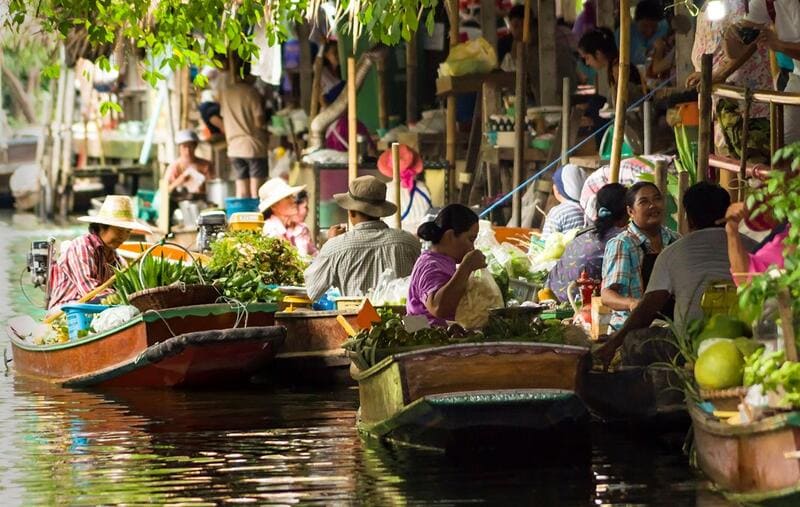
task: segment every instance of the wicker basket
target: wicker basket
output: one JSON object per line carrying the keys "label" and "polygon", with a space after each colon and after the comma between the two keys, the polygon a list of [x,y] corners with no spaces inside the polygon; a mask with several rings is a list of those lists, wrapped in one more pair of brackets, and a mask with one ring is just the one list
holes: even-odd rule
{"label": "wicker basket", "polygon": [[746,395],[748,391],[746,387],[737,387],[733,388],[720,390],[714,390],[700,389],[700,395],[704,400],[712,402],[717,410],[726,411],[736,411],[741,400]]}
{"label": "wicker basket", "polygon": [[160,310],[177,307],[212,304],[220,297],[220,293],[214,285],[200,284],[178,284],[139,291],[130,295],[128,299],[131,304],[142,312],[149,310]]}

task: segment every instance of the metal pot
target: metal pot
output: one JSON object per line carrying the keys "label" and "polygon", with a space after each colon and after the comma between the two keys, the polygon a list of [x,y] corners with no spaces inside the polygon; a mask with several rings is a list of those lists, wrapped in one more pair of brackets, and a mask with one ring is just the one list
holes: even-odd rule
{"label": "metal pot", "polygon": [[224,208],[226,199],[234,194],[232,187],[232,182],[220,179],[214,179],[206,182],[207,200],[217,206],[217,207]]}

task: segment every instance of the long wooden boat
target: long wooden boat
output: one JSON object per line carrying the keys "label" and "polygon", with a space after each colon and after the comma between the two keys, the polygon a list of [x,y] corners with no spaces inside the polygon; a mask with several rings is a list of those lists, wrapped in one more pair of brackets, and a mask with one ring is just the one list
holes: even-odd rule
{"label": "long wooden boat", "polygon": [[120,327],[80,339],[52,345],[34,345],[9,332],[15,373],[67,386],[134,387],[168,387],[193,386],[247,381],[254,372],[273,358],[276,348],[285,338],[285,330],[274,325],[274,305],[256,304],[236,309],[227,304],[211,304],[144,312]]}
{"label": "long wooden boat", "polygon": [[588,371],[582,385],[581,395],[595,419],[605,424],[634,424],[638,426],[646,426],[648,431],[654,429],[667,431],[688,429],[690,422],[682,389],[679,380],[673,370],[667,367],[654,365],[646,367],[623,367],[613,372]]}
{"label": "long wooden boat", "polygon": [[342,347],[348,336],[337,320],[340,315],[353,324],[358,312],[322,311],[295,311],[293,312],[279,312],[275,314],[276,324],[286,329],[286,340],[277,348],[274,367],[269,370],[275,373],[276,378],[293,381],[314,382],[353,383],[349,373],[350,361]]}
{"label": "long wooden boat", "polygon": [[[359,385],[360,404],[358,428],[362,434],[395,444],[452,451],[467,448],[517,446],[552,441],[553,435],[586,424],[589,419],[585,406],[576,393],[588,363],[588,348],[511,342],[456,345],[424,349],[392,355],[370,368],[353,374]],[[574,430],[573,436],[582,433]]]}
{"label": "long wooden boat", "polygon": [[701,469],[729,499],[741,504],[776,505],[800,505],[800,412],[792,412],[775,415],[748,425],[731,425],[707,413],[692,402],[688,408],[692,421],[697,462]]}

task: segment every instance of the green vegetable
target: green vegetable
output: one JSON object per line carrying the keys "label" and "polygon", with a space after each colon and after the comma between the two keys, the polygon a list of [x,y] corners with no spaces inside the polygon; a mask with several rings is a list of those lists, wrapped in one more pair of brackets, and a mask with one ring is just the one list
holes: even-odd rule
{"label": "green vegetable", "polygon": [[202,266],[187,265],[179,262],[173,261],[161,256],[147,255],[136,265],[127,270],[115,268],[116,278],[114,284],[116,294],[105,299],[106,304],[129,304],[129,296],[138,291],[170,285],[177,282],[192,284],[199,283],[198,268],[202,273]]}

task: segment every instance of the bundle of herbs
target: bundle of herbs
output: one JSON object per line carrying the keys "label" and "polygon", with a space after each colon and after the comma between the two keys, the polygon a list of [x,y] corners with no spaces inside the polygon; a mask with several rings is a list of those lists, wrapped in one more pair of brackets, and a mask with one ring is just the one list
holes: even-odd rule
{"label": "bundle of herbs", "polygon": [[198,272],[202,273],[203,267],[199,264],[195,265],[182,263],[160,256],[147,255],[135,265],[127,269],[115,269],[116,278],[114,284],[115,293],[104,299],[102,303],[111,305],[116,304],[123,304],[128,305],[130,295],[143,290],[172,285],[179,282],[187,284],[196,284],[201,282]]}
{"label": "bundle of herbs", "polygon": [[210,277],[222,291],[224,296],[238,300],[244,303],[253,302],[274,302],[278,295],[275,286],[286,285],[303,285],[303,272],[306,266],[292,246],[284,240],[267,237],[258,232],[250,231],[228,232],[222,237],[211,245],[212,259],[207,269]]}

